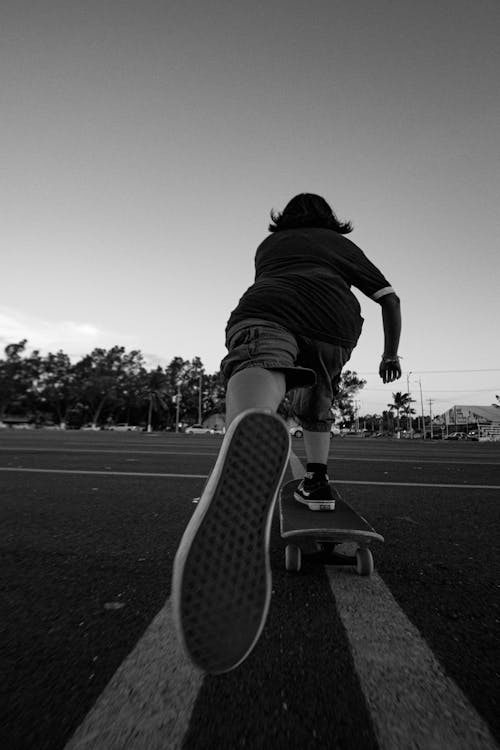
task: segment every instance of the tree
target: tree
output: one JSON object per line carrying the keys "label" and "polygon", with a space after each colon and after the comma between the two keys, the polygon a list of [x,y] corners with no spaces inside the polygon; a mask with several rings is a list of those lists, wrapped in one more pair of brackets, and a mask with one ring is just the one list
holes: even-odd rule
{"label": "tree", "polygon": [[198,422],[199,416],[201,394],[201,418],[208,416],[212,414],[225,412],[225,386],[220,370],[212,374],[207,374],[200,358],[196,357],[189,361],[176,356],[165,369],[166,385],[165,395],[167,400],[170,424],[176,423],[178,415],[179,421]]}
{"label": "tree", "polygon": [[[366,381],[359,378],[356,372],[347,370],[341,375],[338,395],[335,399],[332,409],[332,416],[337,412],[337,416],[350,421],[354,421],[355,411],[354,399],[359,390],[363,388],[366,383]],[[294,415],[292,407],[292,398],[287,394],[281,403],[278,408],[278,412],[285,420],[294,419]]]}
{"label": "tree", "polygon": [[187,394],[184,382],[184,376],[190,363],[180,357],[174,357],[165,369],[166,385],[166,390],[169,402],[168,407],[168,422],[171,425],[183,420],[186,412],[186,407],[184,398]]}
{"label": "tree", "polygon": [[384,410],[382,414],[382,432],[393,433],[394,431],[394,419],[393,414],[391,410]]}
{"label": "tree", "polygon": [[381,424],[382,419],[380,415],[374,414],[365,414],[363,418],[364,423],[365,427],[368,431],[372,433],[377,431]]}
{"label": "tree", "polygon": [[[183,392],[183,417],[190,422],[197,422],[203,419],[203,411],[204,367],[201,360],[198,356],[186,363],[183,372],[182,382]],[[199,414],[200,410],[201,403],[201,415]]]}
{"label": "tree", "polygon": [[147,428],[148,433],[152,431],[153,413],[161,414],[163,412],[166,416],[169,410],[168,397],[168,384],[167,377],[159,365],[154,371],[148,372],[144,371],[142,374],[142,381],[141,398],[143,402],[146,401],[148,405]]}
{"label": "tree", "polygon": [[416,413],[414,408],[410,405],[416,401],[414,399],[410,399],[403,409],[403,412],[406,418],[407,425],[407,429],[411,431],[412,427],[412,421],[411,417]]}
{"label": "tree", "polygon": [[24,339],[17,343],[7,345],[4,350],[5,356],[5,360],[0,360],[0,422],[3,419],[9,406],[13,403],[19,391],[19,384],[21,373],[21,356],[28,340]]}
{"label": "tree", "polygon": [[4,418],[8,409],[14,411],[18,414],[32,414],[35,407],[36,397],[36,385],[41,371],[41,360],[39,352],[35,350],[28,356],[24,356],[27,340],[23,340],[19,342],[10,344],[5,347],[5,359],[0,360],[0,422]]}
{"label": "tree", "polygon": [[204,380],[203,405],[204,413],[208,416],[214,414],[225,414],[226,408],[226,385],[221,372],[218,371],[212,374],[205,375]]}
{"label": "tree", "polygon": [[408,393],[397,392],[392,394],[393,400],[393,404],[387,404],[391,412],[394,411],[396,412],[396,416],[397,424],[396,428],[399,433],[400,430],[400,415],[402,411],[406,413],[406,411],[409,410],[407,413],[411,412],[411,404],[412,402],[411,395]]}
{"label": "tree", "polygon": [[342,373],[339,384],[339,392],[334,401],[334,409],[338,410],[342,418],[350,422],[354,421],[356,409],[354,401],[356,395],[366,384],[366,380],[360,379],[355,371],[346,370]]}
{"label": "tree", "polygon": [[74,369],[68,356],[60,349],[56,354],[50,353],[41,359],[41,371],[37,386],[40,401],[40,405],[49,404],[61,428],[65,429],[70,410],[75,407],[78,401],[79,393],[76,386]]}
{"label": "tree", "polygon": [[[98,347],[73,364],[63,350],[41,357],[37,350],[26,356],[26,339],[5,347],[5,358],[0,360],[0,420],[9,408],[21,416],[33,416],[37,411],[40,422],[45,418],[57,419],[62,427],[68,422],[80,427],[83,421],[90,421],[94,424],[134,418],[135,423],[147,423],[150,430],[154,422],[166,427],[178,421],[198,421],[201,401],[201,417],[225,413],[225,396],[226,384],[220,371],[210,374],[206,373],[201,358],[195,357],[190,361],[175,356],[164,370],[159,367],[152,371],[146,369],[141,352],[137,350],[126,352],[123,347],[115,346],[107,350]],[[340,390],[335,406],[343,416],[354,416],[353,398],[365,384],[353,371],[345,371],[340,380]],[[285,397],[278,411],[286,420],[292,416],[290,397]]]}
{"label": "tree", "polygon": [[107,351],[101,348],[97,348],[87,355],[75,365],[75,373],[81,396],[81,400],[89,413],[93,424],[97,425],[107,401],[111,418],[116,409],[129,400],[130,392],[126,387],[131,385],[135,376],[139,374],[143,365],[142,354],[136,350],[126,353],[124,347],[115,346]]}

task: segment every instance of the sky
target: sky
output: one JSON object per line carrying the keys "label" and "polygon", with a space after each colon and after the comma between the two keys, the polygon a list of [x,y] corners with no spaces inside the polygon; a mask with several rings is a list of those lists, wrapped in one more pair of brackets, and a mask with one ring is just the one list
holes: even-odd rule
{"label": "sky", "polygon": [[0,140],[2,151],[0,185],[0,347],[27,337],[29,350],[64,351],[77,359],[97,346],[139,348],[151,365],[166,365],[174,357],[201,358],[207,372],[216,372],[225,353],[224,330],[229,314],[253,279],[255,249],[267,234],[270,209],[281,209],[296,192],[315,192],[326,197],[339,217],[354,222],[351,238],[385,274],[401,298],[403,318],[401,346],[403,379],[384,386],[376,374],[384,343],[380,307],[357,291],[365,320],[362,336],[348,366],[368,381],[358,397],[361,413],[381,412],[398,389],[423,399],[425,412],[440,413],[454,404],[492,404],[500,390],[500,348],[497,328],[500,279],[500,159],[499,136],[500,6],[497,0],[274,0],[211,0],[39,0],[4,0],[0,14]]}

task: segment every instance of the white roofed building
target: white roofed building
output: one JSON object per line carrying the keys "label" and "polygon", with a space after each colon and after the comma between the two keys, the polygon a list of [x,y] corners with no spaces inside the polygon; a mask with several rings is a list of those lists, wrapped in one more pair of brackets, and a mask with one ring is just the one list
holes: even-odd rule
{"label": "white roofed building", "polygon": [[458,431],[469,432],[475,428],[478,432],[480,438],[489,439],[500,439],[500,404],[496,405],[494,404],[489,406],[479,405],[456,405],[452,407],[443,414],[437,417],[435,421],[442,424],[448,432]]}

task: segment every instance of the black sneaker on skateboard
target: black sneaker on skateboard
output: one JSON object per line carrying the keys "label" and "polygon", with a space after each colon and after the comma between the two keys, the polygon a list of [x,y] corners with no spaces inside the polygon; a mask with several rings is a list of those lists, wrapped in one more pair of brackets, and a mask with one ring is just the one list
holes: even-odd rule
{"label": "black sneaker on skateboard", "polygon": [[319,476],[311,472],[306,472],[303,479],[299,482],[294,492],[294,499],[305,505],[311,510],[316,511],[335,511],[336,503],[341,497],[334,488],[329,483],[329,478],[325,475]]}

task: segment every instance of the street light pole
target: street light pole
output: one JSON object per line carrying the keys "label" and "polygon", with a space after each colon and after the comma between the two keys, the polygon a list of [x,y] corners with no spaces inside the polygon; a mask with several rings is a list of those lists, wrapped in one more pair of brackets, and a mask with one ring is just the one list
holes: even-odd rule
{"label": "street light pole", "polygon": [[426,435],[425,424],[425,420],[424,409],[423,400],[422,389],[421,380],[419,379],[420,392],[421,400],[422,425],[423,433],[423,439],[425,440]]}
{"label": "street light pole", "polygon": [[408,412],[410,432],[410,439],[413,439],[413,431],[411,413],[411,404],[412,402],[410,388],[410,380],[409,380],[412,373],[410,370],[407,374],[407,393],[409,397],[409,412]]}
{"label": "street light pole", "polygon": [[180,404],[181,394],[180,389],[181,381],[177,381],[176,405],[176,423],[175,432],[177,433],[179,429],[180,408]]}
{"label": "street light pole", "polygon": [[202,425],[202,385],[203,373],[204,372],[200,371],[199,380],[199,388],[198,409],[198,424]]}

